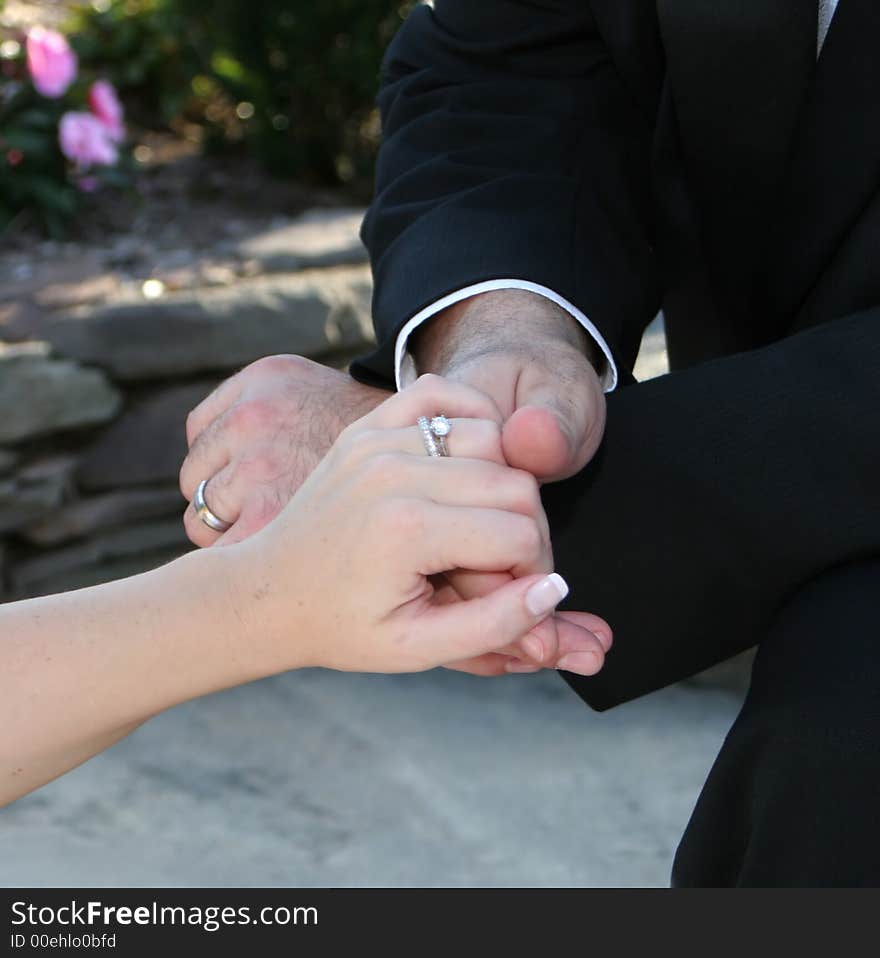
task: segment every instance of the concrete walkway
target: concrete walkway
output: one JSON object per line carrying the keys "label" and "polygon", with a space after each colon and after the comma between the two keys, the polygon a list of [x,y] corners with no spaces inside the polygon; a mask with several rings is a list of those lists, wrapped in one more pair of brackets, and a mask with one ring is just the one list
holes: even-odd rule
{"label": "concrete walkway", "polygon": [[589,712],[554,673],[487,680],[441,671],[418,676],[357,676],[315,671],[289,674],[192,703],[157,718],[114,749],[52,785],[0,812],[0,885],[15,886],[647,886],[667,884],[674,849],[702,783],[739,704],[736,693],[703,687],[679,686],[601,715]]}

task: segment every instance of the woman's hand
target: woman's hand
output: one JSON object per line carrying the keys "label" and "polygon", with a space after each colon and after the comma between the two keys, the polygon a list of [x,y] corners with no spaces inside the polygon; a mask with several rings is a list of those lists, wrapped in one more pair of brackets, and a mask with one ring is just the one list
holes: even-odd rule
{"label": "woman's hand", "polygon": [[[249,540],[229,547],[242,574],[236,575],[237,607],[258,647],[269,649],[268,671],[307,665],[359,671],[418,671],[498,651],[522,639],[549,616],[568,590],[553,570],[549,531],[534,477],[504,465],[499,439],[501,416],[493,401],[479,391],[427,375],[343,432],[331,451],[276,520]],[[612,637],[609,626],[596,616],[568,613],[553,631],[600,667]],[[460,602],[436,577],[455,569],[502,573],[515,577],[484,597]],[[453,421],[449,458],[427,457],[416,420],[442,412]]]}
{"label": "woman's hand", "polygon": [[[36,788],[115,742],[149,717],[187,700],[288,669],[310,665],[361,671],[415,671],[491,654],[542,630],[555,638],[554,654],[569,644],[591,658],[597,672],[610,641],[610,629],[600,618],[578,613],[550,614],[564,594],[564,583],[554,574],[546,520],[533,477],[502,464],[498,410],[491,399],[473,389],[428,375],[347,430],[278,518],[250,539],[218,549],[202,550],[142,575],[83,590],[0,606],[0,805]],[[415,422],[420,415],[442,412],[454,419],[449,458],[428,458]],[[442,573],[462,569],[499,575],[500,586],[487,594],[463,602],[443,583]]]}

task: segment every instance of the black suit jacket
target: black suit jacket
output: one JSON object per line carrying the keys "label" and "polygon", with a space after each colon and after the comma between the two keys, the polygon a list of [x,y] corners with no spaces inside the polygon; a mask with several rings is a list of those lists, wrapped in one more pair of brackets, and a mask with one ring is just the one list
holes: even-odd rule
{"label": "black suit jacket", "polygon": [[[719,356],[733,358],[611,396],[606,444],[586,474],[547,491],[557,555],[580,571],[574,602],[607,615],[617,629],[618,645],[602,677],[577,687],[591,703],[601,708],[676,679],[753,643],[771,611],[803,577],[880,545],[873,518],[880,504],[861,470],[876,432],[877,322],[871,308],[880,302],[880,6],[872,0],[842,0],[817,66],[817,0],[440,0],[414,11],[387,52],[380,98],[385,135],[377,169],[376,196],[362,227],[375,276],[374,314],[380,347],[352,367],[360,379],[389,385],[397,332],[416,311],[455,289],[490,278],[521,277],[557,290],[589,316],[609,343],[627,385],[645,325],[664,308],[672,367],[678,370]],[[845,414],[848,423],[804,462],[802,443],[819,439],[811,421],[829,426]],[[821,464],[825,453],[856,465],[828,492],[836,474]],[[754,611],[717,621],[734,590]],[[868,309],[828,335],[805,330]],[[663,532],[643,514],[647,502],[663,513]],[[822,395],[836,403],[826,417],[816,409]],[[725,481],[737,497],[711,491]],[[803,520],[807,510],[819,509],[819,522]],[[781,521],[768,524],[762,504]]]}

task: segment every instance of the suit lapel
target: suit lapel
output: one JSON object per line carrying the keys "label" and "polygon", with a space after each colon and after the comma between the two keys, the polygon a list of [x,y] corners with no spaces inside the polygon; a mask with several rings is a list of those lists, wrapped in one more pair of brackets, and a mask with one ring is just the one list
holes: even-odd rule
{"label": "suit lapel", "polygon": [[723,311],[744,323],[749,315],[750,278],[762,253],[756,241],[787,161],[801,104],[815,66],[818,0],[657,0],[660,27],[667,58],[667,77],[679,127],[686,174],[700,209],[703,237],[713,278],[723,294]]}
{"label": "suit lapel", "polygon": [[875,0],[841,0],[819,61],[809,107],[795,141],[788,187],[784,195],[779,238],[768,266],[779,280],[774,293],[773,309],[782,317],[793,318],[880,185],[880,4]]}

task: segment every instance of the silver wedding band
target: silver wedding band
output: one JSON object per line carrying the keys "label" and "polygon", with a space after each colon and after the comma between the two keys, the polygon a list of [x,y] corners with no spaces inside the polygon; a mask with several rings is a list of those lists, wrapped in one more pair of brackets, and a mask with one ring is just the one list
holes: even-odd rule
{"label": "silver wedding band", "polygon": [[425,416],[419,417],[418,424],[423,440],[427,454],[432,457],[448,457],[449,453],[446,438],[452,429],[452,423],[442,414],[429,419]]}
{"label": "silver wedding band", "polygon": [[196,490],[193,501],[193,506],[197,516],[205,525],[214,531],[220,532],[224,532],[231,528],[232,524],[220,518],[210,510],[206,502],[204,493],[209,480],[205,479],[199,484]]}

